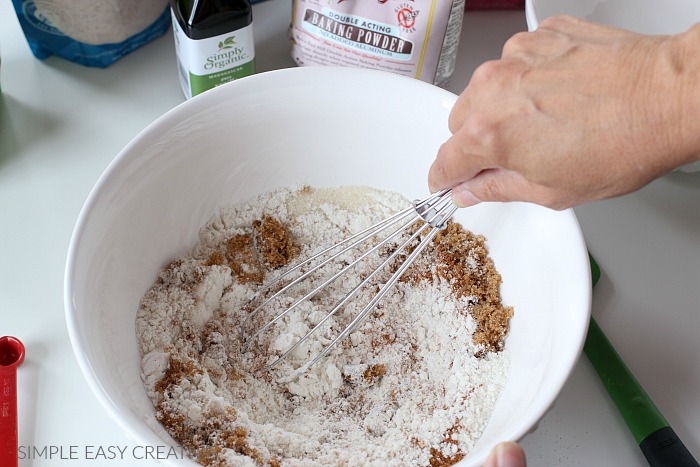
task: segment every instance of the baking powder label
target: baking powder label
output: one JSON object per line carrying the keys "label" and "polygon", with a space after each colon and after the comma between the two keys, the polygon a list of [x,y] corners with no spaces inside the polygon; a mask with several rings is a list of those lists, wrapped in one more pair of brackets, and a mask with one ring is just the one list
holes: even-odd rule
{"label": "baking powder label", "polygon": [[356,50],[377,56],[395,60],[406,61],[411,59],[414,47],[411,41],[399,35],[399,28],[391,25],[353,15],[341,14],[328,8],[323,8],[320,12],[308,7],[305,11],[302,25],[303,29],[317,37],[324,38]]}
{"label": "baking powder label", "polygon": [[443,1],[433,0],[295,0],[291,27],[292,55],[299,66],[319,65],[342,66],[378,69],[416,78],[436,84],[452,72],[453,67],[440,66],[442,62],[455,60],[450,55],[456,55],[456,48],[444,48],[445,42],[455,43],[459,41],[460,27],[450,27],[451,23],[461,26],[464,0]]}

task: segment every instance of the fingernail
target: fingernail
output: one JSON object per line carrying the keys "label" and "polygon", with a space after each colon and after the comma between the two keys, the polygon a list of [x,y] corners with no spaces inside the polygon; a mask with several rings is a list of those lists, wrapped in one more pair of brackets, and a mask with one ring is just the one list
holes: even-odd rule
{"label": "fingernail", "polygon": [[508,459],[507,452],[507,445],[502,443],[496,447],[496,467],[506,467]]}
{"label": "fingernail", "polygon": [[522,448],[514,442],[503,442],[495,446],[490,453],[483,467],[526,467],[526,460]]}
{"label": "fingernail", "polygon": [[506,447],[502,442],[493,448],[490,453],[483,467],[507,467],[506,460]]}
{"label": "fingernail", "polygon": [[472,194],[468,189],[460,187],[455,187],[452,192],[452,198],[454,203],[459,207],[463,208],[472,206],[481,203],[481,200]]}

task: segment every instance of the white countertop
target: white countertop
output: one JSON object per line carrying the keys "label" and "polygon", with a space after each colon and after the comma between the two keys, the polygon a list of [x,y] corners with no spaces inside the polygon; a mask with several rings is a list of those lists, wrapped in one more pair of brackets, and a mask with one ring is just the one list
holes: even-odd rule
{"label": "white countertop", "polygon": [[[68,244],[76,218],[92,186],[115,155],[143,128],[183,100],[177,77],[173,39],[170,32],[105,69],[86,68],[54,57],[42,62],[32,56],[9,0],[0,3],[0,84],[3,92],[0,102],[0,335],[14,335],[25,343],[27,354],[18,374],[19,440],[24,456],[19,465],[158,465],[157,461],[110,420],[89,389],[76,363],[66,330],[63,307],[63,274]],[[700,173],[675,172],[632,195],[575,209],[590,250],[603,268],[603,276],[594,293],[593,314],[632,371],[692,453],[700,457]],[[580,361],[551,411],[543,418],[538,429],[523,440],[530,466],[571,465],[622,466],[647,465],[640,451],[585,355]],[[505,39],[526,27],[523,11],[467,12],[457,66],[450,90],[459,94],[478,63],[498,57]],[[289,56],[286,34],[291,9],[289,0],[272,0],[254,7],[257,71],[295,66]]]}

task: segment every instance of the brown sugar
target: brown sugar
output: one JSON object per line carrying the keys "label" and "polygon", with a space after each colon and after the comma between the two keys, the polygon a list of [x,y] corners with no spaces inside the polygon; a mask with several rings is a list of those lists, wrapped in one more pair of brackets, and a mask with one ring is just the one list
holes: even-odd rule
{"label": "brown sugar", "polygon": [[[461,460],[466,456],[458,449],[453,455],[447,455],[441,450],[435,447],[431,447],[430,452],[431,456],[429,462],[430,467],[445,467],[452,466]],[[460,423],[456,422],[444,433],[443,438],[440,444],[442,446],[458,446],[459,444],[457,440],[452,436],[462,429],[462,427]]]}
{"label": "brown sugar", "polygon": [[206,266],[212,266],[216,265],[217,266],[223,265],[225,263],[225,259],[223,255],[219,251],[215,251],[208,257],[204,264]]}
{"label": "brown sugar", "polygon": [[184,361],[177,358],[171,354],[169,360],[166,370],[163,376],[155,385],[155,389],[161,396],[160,401],[156,406],[156,418],[178,442],[188,449],[196,448],[196,444],[193,439],[193,431],[187,426],[184,414],[168,410],[167,403],[171,396],[171,391],[173,387],[178,385],[183,378],[190,378],[204,372],[192,361]]}
{"label": "brown sugar", "polygon": [[[199,463],[203,465],[225,465],[224,454],[226,449],[231,449],[252,459],[259,465],[279,465],[278,460],[265,460],[257,449],[250,446],[248,442],[248,432],[244,427],[235,425],[237,413],[233,407],[228,407],[224,414],[206,418],[206,423],[198,425],[190,425],[183,414],[168,409],[167,405],[174,387],[180,385],[184,379],[192,379],[205,372],[193,361],[184,361],[175,357],[171,354],[169,359],[168,366],[163,376],[155,385],[155,389],[162,397],[156,408],[156,418],[180,444],[192,452],[198,453],[197,458]],[[203,446],[197,440],[207,440]]]}
{"label": "brown sugar", "polygon": [[248,234],[238,234],[231,237],[224,243],[224,251],[215,251],[204,261],[204,266],[228,265],[237,281],[242,284],[252,283],[257,284],[262,283],[265,277],[265,270],[269,268],[273,269],[287,265],[298,254],[300,249],[294,242],[289,230],[280,222],[272,216],[264,216],[262,220],[254,220],[251,227],[252,232]]}
{"label": "brown sugar", "polygon": [[446,455],[436,448],[432,447],[430,449],[431,458],[430,456],[429,463],[430,467],[446,467],[454,465],[465,457],[465,455],[459,451],[451,456]]}
{"label": "brown sugar", "polygon": [[257,464],[262,465],[264,461],[257,449],[251,448],[248,442],[248,431],[242,427],[237,427],[229,431],[224,431],[219,434],[219,438],[221,443],[221,447],[234,450],[236,452],[249,457],[254,460]]}
{"label": "brown sugar", "polygon": [[407,272],[403,280],[416,283],[425,280],[443,279],[449,282],[456,298],[470,297],[471,301],[468,311],[476,322],[476,328],[472,340],[476,344],[483,345],[486,351],[499,351],[503,349],[509,326],[509,320],[513,315],[513,308],[502,306],[500,291],[502,279],[487,251],[484,237],[473,233],[465,229],[458,223],[450,222],[445,229],[437,233],[433,241],[422,255],[429,260],[414,263]]}
{"label": "brown sugar", "polygon": [[156,383],[155,388],[159,393],[164,394],[173,385],[177,385],[183,377],[191,377],[197,374],[201,374],[204,372],[192,361],[183,361],[171,355],[169,359],[168,366],[162,378]]}
{"label": "brown sugar", "polygon": [[243,284],[252,283],[261,283],[264,278],[264,272],[260,263],[252,235],[243,234],[239,234],[228,239],[225,244],[226,259],[228,260],[228,265],[231,269],[238,282]]}
{"label": "brown sugar", "polygon": [[263,261],[272,268],[277,268],[286,265],[295,257],[299,254],[300,248],[295,244],[289,231],[285,226],[274,217],[266,215],[262,220],[253,221],[254,237]]}
{"label": "brown sugar", "polygon": [[376,364],[368,367],[363,373],[363,377],[366,381],[371,382],[375,381],[380,378],[386,374],[386,364]]}

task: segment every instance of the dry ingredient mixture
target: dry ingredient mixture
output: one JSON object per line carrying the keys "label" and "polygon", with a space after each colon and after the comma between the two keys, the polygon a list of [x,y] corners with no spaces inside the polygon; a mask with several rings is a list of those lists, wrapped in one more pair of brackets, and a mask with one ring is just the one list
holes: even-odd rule
{"label": "dry ingredient mixture", "polygon": [[[343,294],[376,266],[376,259],[361,262],[353,273],[347,274],[307,301],[245,349],[243,339],[320,282],[316,277],[265,308],[241,330],[241,323],[261,299],[257,292],[298,259],[303,258],[406,207],[409,201],[397,194],[364,187],[314,188],[306,186],[275,190],[241,205],[225,206],[203,229],[191,255],[175,260],[161,271],[155,284],[142,299],[136,324],[145,387],[156,408],[156,417],[192,458],[205,465],[255,466],[374,465],[446,466],[454,464],[468,454],[485,427],[508,374],[508,353],[502,351],[513,309],[500,303],[500,277],[485,247],[485,239],[452,222],[435,239],[360,327],[324,358],[304,372],[297,371],[347,325],[377,291],[372,285],[271,370],[261,370],[322,319]],[[379,256],[388,257],[393,247],[380,247]]]}

